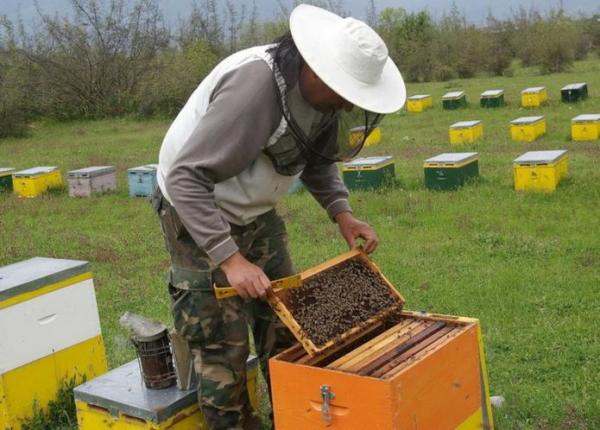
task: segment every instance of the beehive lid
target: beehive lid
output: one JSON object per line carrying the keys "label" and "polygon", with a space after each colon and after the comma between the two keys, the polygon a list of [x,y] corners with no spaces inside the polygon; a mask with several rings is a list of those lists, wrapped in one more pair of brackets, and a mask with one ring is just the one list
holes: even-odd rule
{"label": "beehive lid", "polygon": [[519,125],[524,124],[530,124],[538,122],[543,120],[545,116],[527,116],[525,117],[521,117],[511,121],[511,124]]}
{"label": "beehive lid", "polygon": [[19,295],[36,290],[43,287],[90,271],[90,264],[85,261],[37,257],[6,266],[0,267],[0,302]]}
{"label": "beehive lid", "polygon": [[0,167],[0,177],[11,175],[15,170],[14,168],[10,167]]}
{"label": "beehive lid", "polygon": [[349,162],[343,163],[343,168],[350,169],[357,169],[371,167],[379,167],[383,165],[387,164],[393,160],[392,156],[375,156],[371,157],[366,157],[358,158]]}
{"label": "beehive lid", "polygon": [[513,163],[518,164],[545,164],[552,163],[557,161],[567,154],[567,150],[550,150],[548,151],[530,151],[523,154],[514,160],[513,159]]}
{"label": "beehive lid", "polygon": [[157,164],[148,164],[144,166],[154,170],[158,170],[158,166],[160,165]]}
{"label": "beehive lid", "polygon": [[481,97],[486,98],[490,98],[497,97],[503,95],[504,91],[501,89],[493,89],[495,90],[490,90],[484,91],[481,95]]}
{"label": "beehive lid", "polygon": [[444,164],[450,164],[452,165],[457,164],[461,164],[478,159],[479,154],[476,152],[461,152],[459,153],[444,153],[425,160],[425,164],[429,163]]}
{"label": "beehive lid", "polygon": [[534,93],[538,93],[544,91],[546,87],[542,86],[538,86],[536,87],[530,87],[526,88],[521,92],[524,94]]}
{"label": "beehive lid", "polygon": [[114,166],[92,166],[90,167],[74,170],[69,171],[68,174],[69,177],[94,177],[103,175],[117,171]]}
{"label": "beehive lid", "polygon": [[577,83],[569,84],[563,87],[561,90],[573,90],[580,89],[584,88],[587,84],[582,82],[583,83]]}
{"label": "beehive lid", "polygon": [[425,99],[431,97],[431,96],[426,94],[423,94],[419,95],[414,95],[408,98],[411,100],[420,100]]}
{"label": "beehive lid", "polygon": [[361,250],[355,249],[301,273],[302,287],[282,290],[269,295],[268,300],[274,311],[295,336],[309,355],[313,355],[340,344],[352,336],[372,326],[393,313],[400,311],[405,301],[377,267]]}
{"label": "beehive lid", "polygon": [[442,98],[443,100],[447,100],[456,99],[460,98],[464,96],[464,91],[452,91],[454,92],[449,92],[445,94]]}
{"label": "beehive lid", "polygon": [[57,170],[57,166],[38,166],[40,167],[36,167],[24,170],[17,172],[14,173],[14,176],[19,177],[27,177],[40,175],[49,173],[54,171]]}
{"label": "beehive lid", "polygon": [[473,127],[480,124],[482,122],[479,120],[471,120],[467,121],[462,121],[455,123],[450,126],[452,128],[468,128]]}
{"label": "beehive lid", "polygon": [[156,170],[156,168],[151,166],[156,166],[154,165],[144,165],[140,166],[127,169],[129,173],[136,172],[155,172]]}
{"label": "beehive lid", "polygon": [[600,114],[583,114],[577,116],[572,119],[572,122],[577,123],[597,122],[600,121]]}
{"label": "beehive lid", "polygon": [[126,364],[81,385],[74,389],[74,398],[89,404],[107,409],[114,415],[123,414],[158,423],[163,422],[185,408],[194,404],[197,400],[197,393],[195,388],[190,390],[179,390],[176,385],[168,388],[151,390],[145,387],[141,376],[138,362],[134,360]]}

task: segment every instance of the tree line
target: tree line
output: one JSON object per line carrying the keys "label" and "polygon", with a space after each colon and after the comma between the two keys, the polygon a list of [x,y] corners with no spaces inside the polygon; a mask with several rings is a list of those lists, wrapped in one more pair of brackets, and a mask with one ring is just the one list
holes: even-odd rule
{"label": "tree line", "polygon": [[[32,119],[43,117],[58,119],[97,118],[126,115],[148,116],[176,114],[196,86],[223,57],[242,48],[271,42],[286,31],[289,12],[299,1],[277,0],[277,16],[269,21],[259,20],[254,1],[214,0],[196,0],[189,15],[172,26],[167,25],[156,0],[71,0],[71,12],[66,15],[50,15],[39,10],[35,27],[0,16],[0,137],[25,135]],[[426,11],[412,13],[400,8],[388,8],[378,11],[374,0],[369,0],[366,11],[367,20],[383,38],[407,81],[414,82],[468,78],[478,74],[509,75],[516,60],[524,66],[537,66],[541,74],[559,72],[569,68],[575,60],[583,59],[593,52],[600,53],[600,16],[569,16],[559,8],[543,14],[534,9],[519,8],[507,19],[498,19],[490,15],[482,26],[470,23],[456,5],[437,21]],[[347,16],[342,0],[319,0],[310,2]]]}

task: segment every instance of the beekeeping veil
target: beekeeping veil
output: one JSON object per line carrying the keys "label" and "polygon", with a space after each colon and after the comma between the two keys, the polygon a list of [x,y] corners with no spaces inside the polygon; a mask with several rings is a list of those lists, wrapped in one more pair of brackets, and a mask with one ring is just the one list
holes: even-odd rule
{"label": "beekeeping veil", "polygon": [[293,41],[303,60],[326,85],[344,99],[354,105],[353,111],[347,112],[342,109],[323,114],[319,124],[308,133],[304,133],[294,119],[282,98],[282,111],[290,132],[301,146],[305,153],[331,162],[351,159],[361,150],[369,134],[377,125],[384,115],[399,110],[404,105],[406,98],[406,91],[403,79],[397,67],[389,57],[385,43],[367,24],[353,18],[342,18],[326,10],[302,3],[294,9],[290,17],[290,30]]}

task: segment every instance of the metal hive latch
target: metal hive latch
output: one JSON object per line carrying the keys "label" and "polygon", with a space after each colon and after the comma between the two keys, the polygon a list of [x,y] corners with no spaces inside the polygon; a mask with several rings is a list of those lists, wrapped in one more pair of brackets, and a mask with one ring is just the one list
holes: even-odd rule
{"label": "metal hive latch", "polygon": [[328,385],[321,385],[320,390],[323,403],[321,410],[321,418],[328,423],[331,423],[332,417],[330,401],[335,400],[335,394],[331,391],[331,387]]}

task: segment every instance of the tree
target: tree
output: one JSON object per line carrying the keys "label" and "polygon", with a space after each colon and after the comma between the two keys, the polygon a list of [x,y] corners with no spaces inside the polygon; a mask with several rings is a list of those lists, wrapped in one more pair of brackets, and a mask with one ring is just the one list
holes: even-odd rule
{"label": "tree", "polygon": [[145,76],[150,73],[150,67],[160,50],[168,45],[169,33],[163,25],[162,18],[156,0],[137,0],[130,8],[125,0],[110,0],[105,8],[96,0],[71,0],[74,14],[72,18],[61,18],[44,14],[38,9],[42,23],[31,36],[23,34],[23,52],[44,78],[39,88],[42,98],[50,101],[45,113],[58,117],[102,116],[123,114],[130,109],[129,105]]}

